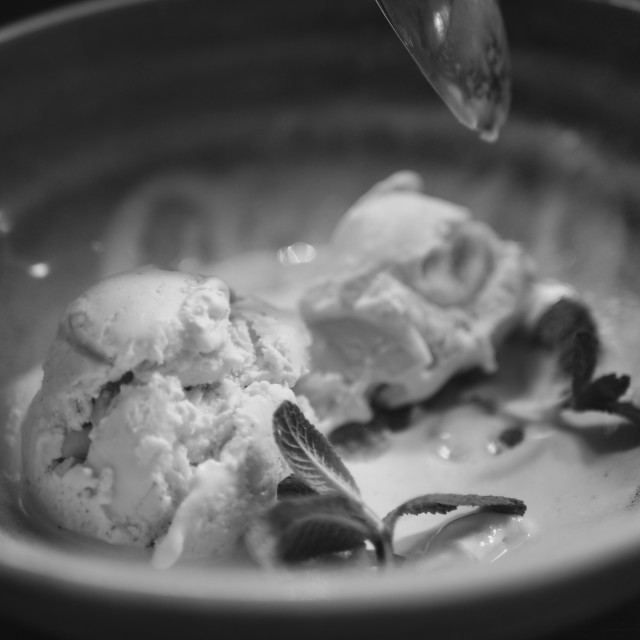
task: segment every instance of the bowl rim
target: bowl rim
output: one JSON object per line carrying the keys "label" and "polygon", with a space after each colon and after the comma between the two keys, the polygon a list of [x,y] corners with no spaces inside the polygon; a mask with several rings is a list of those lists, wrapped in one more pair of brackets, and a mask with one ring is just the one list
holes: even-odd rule
{"label": "bowl rim", "polygon": [[91,0],[77,1],[71,4],[35,13],[31,16],[16,20],[5,25],[0,28],[0,46],[14,41],[22,37],[31,35],[37,32],[89,16],[122,8],[149,3],[176,1],[181,0]]}
{"label": "bowl rim", "polygon": [[[48,584],[86,598],[161,601],[167,605],[184,609],[217,608],[226,612],[236,609],[289,613],[292,601],[296,603],[296,612],[354,612],[375,607],[381,610],[413,609],[432,610],[474,602],[496,602],[543,592],[551,585],[565,588],[588,580],[600,589],[602,578],[625,567],[640,567],[640,510],[627,511],[624,526],[612,527],[609,522],[599,521],[569,546],[563,545],[561,556],[550,545],[554,540],[545,540],[528,553],[512,555],[509,561],[472,565],[464,564],[438,572],[411,569],[379,574],[374,580],[370,573],[359,568],[346,571],[290,570],[262,570],[254,568],[177,566],[169,570],[159,570],[141,561],[129,563],[98,555],[74,555],[56,546],[3,535],[0,547],[0,577],[39,585]],[[631,594],[638,589],[629,584],[622,589]]]}
{"label": "bowl rim", "polygon": [[[21,37],[26,36],[38,31],[99,13],[132,6],[156,2],[184,2],[189,0],[76,0],[71,4],[38,12],[28,17],[19,19],[0,27],[0,46]],[[633,11],[640,12],[640,0],[582,0],[588,2],[608,5]]]}

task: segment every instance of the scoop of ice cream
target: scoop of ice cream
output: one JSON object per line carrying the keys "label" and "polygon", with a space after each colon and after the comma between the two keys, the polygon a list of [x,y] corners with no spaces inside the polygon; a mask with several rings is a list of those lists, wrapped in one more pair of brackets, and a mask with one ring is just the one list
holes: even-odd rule
{"label": "scoop of ice cream", "polygon": [[284,399],[295,399],[291,388],[305,367],[306,350],[293,319],[247,300],[231,304],[227,287],[220,279],[145,269],[105,279],[72,303],[60,321],[59,331],[46,360],[42,385],[30,407],[23,426],[23,479],[26,501],[42,509],[57,525],[111,542],[155,546],[154,560],[158,566],[168,566],[181,556],[221,555],[232,549],[246,527],[253,510],[274,500],[276,487],[285,470],[272,436],[272,413]]}
{"label": "scoop of ice cream", "polygon": [[495,348],[510,326],[522,317],[533,280],[531,263],[516,243],[500,239],[486,224],[474,219],[468,209],[422,194],[420,179],[413,173],[405,172],[393,175],[363,196],[345,215],[336,228],[329,247],[332,270],[307,289],[300,303],[301,314],[313,336],[311,373],[302,378],[297,388],[311,400],[325,427],[351,421],[365,422],[371,418],[371,399],[391,407],[422,400],[434,394],[457,373],[477,367],[489,372],[495,369]]}
{"label": "scoop of ice cream", "polygon": [[0,467],[3,476],[15,484],[19,484],[21,471],[21,449],[22,425],[29,407],[42,382],[42,366],[36,365],[14,379],[6,386],[0,390],[0,433]]}

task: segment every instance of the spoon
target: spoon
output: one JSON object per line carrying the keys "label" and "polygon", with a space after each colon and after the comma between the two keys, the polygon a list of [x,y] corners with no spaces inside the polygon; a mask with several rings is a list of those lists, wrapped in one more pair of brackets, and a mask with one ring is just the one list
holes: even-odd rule
{"label": "spoon", "polygon": [[495,141],[507,118],[510,102],[510,69],[508,45],[503,21],[497,0],[376,0],[383,13],[423,74],[460,122],[470,129],[478,132],[481,138],[487,141]]}

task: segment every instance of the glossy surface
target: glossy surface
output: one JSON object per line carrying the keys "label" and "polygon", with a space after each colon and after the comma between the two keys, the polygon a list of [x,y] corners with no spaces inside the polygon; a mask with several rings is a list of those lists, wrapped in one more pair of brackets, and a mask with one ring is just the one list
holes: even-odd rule
{"label": "glossy surface", "polygon": [[495,0],[379,0],[378,3],[396,33],[422,72],[462,124],[477,132],[484,140],[495,141],[507,118],[511,98],[510,65],[508,45],[499,5]]}

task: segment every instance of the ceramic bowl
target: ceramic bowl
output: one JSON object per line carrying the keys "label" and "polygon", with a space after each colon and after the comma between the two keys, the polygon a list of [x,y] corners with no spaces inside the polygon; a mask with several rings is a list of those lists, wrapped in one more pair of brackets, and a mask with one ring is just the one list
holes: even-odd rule
{"label": "ceramic bowl", "polygon": [[[640,89],[640,9],[633,3],[510,0],[502,6],[511,48],[514,91],[510,118],[498,142],[488,145],[460,126],[425,82],[372,0],[316,1],[111,0],[85,3],[11,26],[0,32],[0,383],[3,389],[2,436],[11,436],[32,391],[61,311],[76,295],[119,265],[151,262],[174,269],[193,256],[213,262],[246,252],[273,251],[297,242],[323,243],[343,211],[375,182],[398,170],[411,169],[422,175],[427,192],[469,207],[501,234],[524,244],[545,276],[567,280],[585,295],[611,343],[611,365],[640,374],[637,322],[640,312],[640,189],[638,185]],[[532,637],[588,618],[640,592],[640,514],[638,510],[640,438],[629,425],[612,430],[597,424],[587,434],[563,436],[540,455],[500,463],[500,472],[479,474],[478,489],[515,493],[530,503],[531,535],[527,542],[495,562],[461,563],[431,571],[405,568],[389,572],[316,570],[272,572],[237,566],[179,566],[167,571],[154,570],[139,553],[93,544],[35,525],[21,510],[14,481],[15,463],[8,445],[3,449],[0,494],[0,609],[5,616],[43,631],[79,638],[153,633],[160,638],[260,633],[275,637],[348,638],[376,635],[446,638],[473,632],[475,638]],[[207,224],[206,233],[193,235],[193,225]]]}

